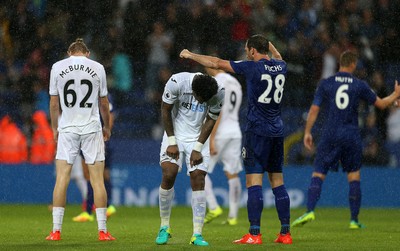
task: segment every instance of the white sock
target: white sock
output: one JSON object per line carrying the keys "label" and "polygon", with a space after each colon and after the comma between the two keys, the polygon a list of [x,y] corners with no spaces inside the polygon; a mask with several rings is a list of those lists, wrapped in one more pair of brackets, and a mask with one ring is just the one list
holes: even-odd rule
{"label": "white sock", "polygon": [[240,200],[241,193],[242,189],[239,177],[234,177],[236,178],[230,179],[228,180],[229,188],[229,211],[228,218],[237,218]]}
{"label": "white sock", "polygon": [[52,213],[53,219],[53,232],[58,231],[62,232],[61,231],[62,227],[63,219],[65,208],[61,207],[53,207]]}
{"label": "white sock", "polygon": [[203,190],[201,191],[192,191],[192,200],[191,200],[193,216],[193,234],[201,234],[204,223],[204,221],[206,210],[206,198],[205,191]]}
{"label": "white sock", "polygon": [[107,225],[106,227],[107,218],[106,214],[107,208],[96,208],[96,217],[98,224],[98,230],[101,231],[107,232]]}
{"label": "white sock", "polygon": [[170,220],[172,204],[174,197],[174,187],[170,188],[172,189],[166,190],[160,187],[159,188],[159,204],[161,223],[161,227],[170,225]]}
{"label": "white sock", "polygon": [[213,185],[211,180],[209,176],[209,174],[207,174],[205,178],[205,186],[204,190],[206,195],[206,199],[208,207],[211,210],[215,210],[219,205],[215,196],[213,189]]}

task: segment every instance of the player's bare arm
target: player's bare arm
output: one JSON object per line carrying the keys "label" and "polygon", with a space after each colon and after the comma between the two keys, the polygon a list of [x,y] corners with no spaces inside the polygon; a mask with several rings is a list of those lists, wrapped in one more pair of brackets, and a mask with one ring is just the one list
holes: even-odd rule
{"label": "player's bare arm", "polygon": [[[161,110],[161,114],[164,127],[165,130],[168,137],[174,137],[174,131],[171,113],[174,105],[163,102],[162,101]],[[170,157],[177,160],[179,159],[179,149],[177,144],[176,143],[176,139],[174,144],[174,142],[169,142],[169,145],[166,150],[166,154]]]}
{"label": "player's bare arm", "polygon": [[234,73],[234,71],[230,64],[229,60],[224,60],[217,57],[210,56],[197,54],[189,51],[190,50],[185,49],[181,51],[180,56],[182,58],[190,59],[197,62],[206,67],[212,68],[215,69],[220,69],[229,72]]}
{"label": "player's bare arm", "polygon": [[[207,115],[206,119],[202,127],[201,132],[197,141],[196,144],[201,144],[201,146],[202,146],[210,135],[216,121],[213,119],[208,115]],[[190,165],[192,166],[200,164],[203,162],[203,157],[201,153],[201,149],[196,149],[196,145],[191,153],[190,160]]]}
{"label": "player's bare arm", "polygon": [[59,96],[52,95],[50,98],[50,111],[51,125],[55,142],[57,142],[58,138],[58,119],[60,115]]}
{"label": "player's bare arm", "polygon": [[218,152],[216,148],[215,147],[215,138],[220,122],[222,113],[220,113],[216,122],[214,126],[210,135],[210,154],[212,155],[216,155]]}
{"label": "player's bare arm", "polygon": [[109,101],[107,96],[103,97],[100,97],[99,100],[100,115],[101,115],[103,122],[103,135],[104,141],[108,141],[110,139],[111,135],[110,116],[109,105]]}
{"label": "player's bare arm", "polygon": [[269,42],[269,50],[271,51],[272,57],[273,58],[280,60],[283,60],[281,54],[279,52],[271,42]]}
{"label": "player's bare arm", "polygon": [[[397,100],[400,96],[400,85],[399,85],[397,80],[396,79],[394,87],[394,91],[389,95],[387,97],[380,99],[382,98],[377,97],[377,101],[373,104],[380,109],[384,109],[395,102],[395,101],[398,102]],[[398,104],[397,105],[398,107]]]}
{"label": "player's bare arm", "polygon": [[319,113],[320,107],[316,105],[312,105],[310,108],[307,118],[304,134],[304,137],[303,142],[306,148],[310,150],[313,148],[313,140],[311,132],[313,126],[317,118]]}

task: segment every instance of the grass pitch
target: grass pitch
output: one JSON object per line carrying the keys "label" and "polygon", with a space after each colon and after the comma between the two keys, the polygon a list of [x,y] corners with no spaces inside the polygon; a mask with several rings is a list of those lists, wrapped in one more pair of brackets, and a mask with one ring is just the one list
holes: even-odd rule
{"label": "grass pitch", "polygon": [[[349,210],[345,208],[318,208],[316,212],[316,220],[300,228],[292,228],[293,245],[274,244],[273,241],[279,231],[280,225],[274,208],[264,209],[262,219],[261,231],[263,235],[263,245],[242,245],[232,244],[233,240],[238,239],[248,231],[247,213],[245,208],[240,210],[238,226],[228,226],[220,224],[227,214],[227,208],[221,217],[206,225],[203,230],[203,237],[210,243],[210,247],[196,247],[188,244],[192,233],[192,212],[190,207],[173,207],[171,220],[172,236],[167,245],[157,246],[155,240],[160,224],[158,208],[152,207],[139,208],[133,207],[118,207],[116,215],[112,216],[108,222],[108,229],[118,240],[111,242],[101,242],[97,240],[97,222],[79,223],[72,222],[72,218],[81,212],[80,206],[68,205],[65,212],[62,236],[62,240],[57,242],[44,240],[52,228],[52,217],[46,205],[0,205],[0,250],[129,250],[197,250],[201,249],[216,250],[308,250],[341,250],[375,250],[400,250],[400,231],[399,227],[400,209],[361,209],[360,221],[368,227],[360,230],[348,230]],[[292,221],[303,213],[305,209],[295,209],[291,211]]]}

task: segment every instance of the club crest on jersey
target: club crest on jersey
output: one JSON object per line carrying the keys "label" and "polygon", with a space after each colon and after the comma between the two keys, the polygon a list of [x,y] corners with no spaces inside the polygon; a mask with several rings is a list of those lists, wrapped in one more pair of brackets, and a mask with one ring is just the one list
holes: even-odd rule
{"label": "club crest on jersey", "polygon": [[169,91],[165,91],[164,96],[168,99],[172,98],[171,97],[171,95]]}

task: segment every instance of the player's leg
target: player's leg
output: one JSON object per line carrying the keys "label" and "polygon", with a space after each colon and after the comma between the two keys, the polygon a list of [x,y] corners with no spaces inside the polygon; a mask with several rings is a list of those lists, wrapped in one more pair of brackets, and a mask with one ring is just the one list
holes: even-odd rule
{"label": "player's leg", "polygon": [[224,166],[223,169],[228,181],[229,203],[229,211],[227,220],[223,223],[231,225],[236,225],[237,223],[240,199],[242,191],[242,187],[240,179],[238,174],[243,170],[241,156],[241,138],[237,138],[233,139],[229,139],[229,142],[225,142],[223,150],[221,153],[221,158]]}
{"label": "player's leg", "polygon": [[242,187],[238,174],[233,174],[226,173],[226,174],[228,181],[229,202],[229,208],[228,217],[226,223],[226,224],[233,225],[237,225],[238,214],[239,208],[240,199],[241,195]]}
{"label": "player's leg", "polygon": [[83,212],[82,212],[78,215],[74,217],[73,216],[73,221],[76,222],[90,222],[94,221],[94,215],[92,214],[94,206],[93,189],[90,183],[90,178],[88,166],[83,158],[80,158],[81,162],[81,166],[86,188],[85,203],[85,208]]}
{"label": "player's leg", "polygon": [[357,171],[351,172],[350,171],[347,175],[349,184],[349,202],[351,214],[351,219],[349,227],[351,229],[358,229],[366,227],[358,221],[358,216],[360,211],[362,194],[361,192],[360,181],[360,170]]}
{"label": "player's leg", "polygon": [[110,234],[107,230],[107,219],[106,215],[107,205],[107,196],[104,184],[104,162],[105,158],[104,149],[104,144],[102,132],[95,133],[82,136],[83,137],[82,146],[82,151],[85,161],[88,165],[90,180],[91,185],[93,189],[93,194],[94,202],[96,206],[96,217],[98,225],[99,240],[104,241],[111,241],[116,239],[110,235]]}
{"label": "player's leg", "polygon": [[271,186],[275,199],[275,205],[278,215],[278,217],[281,223],[281,229],[275,242],[279,243],[288,244],[292,244],[292,240],[290,232],[290,199],[289,197],[283,181],[283,173],[269,173],[268,175]]}
{"label": "player's leg", "polygon": [[[190,178],[192,190],[192,197],[191,201],[193,216],[193,235],[190,241],[190,244],[201,246],[208,246],[208,242],[205,241],[202,236],[202,232],[206,211],[206,195],[204,189],[205,183],[205,179],[207,172],[199,168],[190,172]],[[202,164],[197,166],[203,166]]]}
{"label": "player's leg", "polygon": [[356,134],[352,134],[353,138],[350,138],[349,142],[345,145],[345,154],[343,154],[341,160],[343,171],[347,172],[347,177],[349,185],[349,202],[351,217],[349,228],[352,229],[358,229],[366,227],[358,222],[358,217],[361,205],[362,194],[360,184],[360,171],[362,159],[362,144],[360,136]]}
{"label": "player's leg", "polygon": [[53,207],[52,211],[53,221],[53,229],[49,236],[46,237],[47,240],[60,240],[61,238],[60,236],[61,232],[64,214],[66,202],[66,194],[69,182],[70,182],[70,173],[72,168],[72,164],[68,164],[66,160],[56,160],[56,181],[53,193]]}
{"label": "player's leg", "polygon": [[114,214],[116,213],[116,209],[114,205],[112,205],[112,190],[111,175],[112,151],[108,142],[106,142],[105,147],[105,155],[106,159],[105,161],[104,180],[105,186],[107,194],[107,217],[109,217]]}
{"label": "player's leg", "polygon": [[182,158],[184,156],[180,156],[178,160],[173,159],[166,154],[166,150],[168,146],[168,141],[165,133],[161,146],[160,153],[160,164],[162,171],[162,180],[159,189],[159,209],[161,222],[160,227],[158,234],[156,238],[156,244],[161,245],[166,244],[171,236],[170,219],[172,208],[173,201],[175,193],[174,190],[174,185],[176,177],[178,173],[181,168]]}
{"label": "player's leg", "polygon": [[314,211],[318,202],[320,198],[323,183],[330,167],[333,169],[337,169],[341,148],[329,142],[323,141],[318,145],[318,147],[314,164],[315,166],[308,189],[307,205],[307,209],[306,213],[299,217],[292,223],[292,227],[302,226],[307,223],[315,220],[315,216]]}
{"label": "player's leg", "polygon": [[[275,205],[281,225],[281,229],[277,239],[274,241],[277,243],[288,244],[292,244],[292,239],[290,233],[290,200],[284,183],[282,170],[283,164],[283,137],[277,137],[273,138],[269,138],[264,141],[269,142],[270,150],[267,165],[265,165],[265,169],[268,173],[269,180],[275,199]],[[261,159],[261,156],[257,157]]]}
{"label": "player's leg", "polygon": [[70,180],[72,165],[78,153],[80,139],[79,135],[74,134],[70,133],[60,133],[58,138],[58,142],[56,158],[55,165],[56,163],[56,181],[53,192],[53,206],[52,210],[53,222],[53,229],[49,236],[46,237],[47,240],[61,240],[61,232],[66,202],[66,194],[67,190]]}
{"label": "player's leg", "polygon": [[[204,189],[206,196],[207,206],[207,210],[208,208],[205,218],[204,223],[209,223],[216,218],[220,216],[223,212],[222,208],[219,205],[213,190],[213,184],[210,175],[213,171],[217,163],[218,163],[220,152],[218,151],[216,155],[211,156],[209,161],[208,172],[205,178],[205,185]],[[216,148],[218,148],[218,141],[216,141]]]}
{"label": "player's leg", "polygon": [[311,178],[310,184],[308,188],[307,207],[307,211],[292,223],[292,227],[295,227],[302,226],[307,223],[312,221],[315,220],[315,216],[314,211],[318,201],[319,201],[322,189],[322,185],[326,175],[314,171]]}
{"label": "player's leg", "polygon": [[262,244],[261,233],[260,229],[261,223],[261,216],[263,208],[263,199],[262,184],[264,169],[263,171],[262,165],[256,158],[256,151],[263,151],[257,147],[257,142],[261,146],[263,142],[259,140],[257,136],[250,132],[247,132],[245,135],[244,145],[243,146],[242,155],[246,172],[246,185],[248,193],[247,208],[248,215],[248,219],[250,224],[249,233],[245,235],[240,239],[234,241],[234,243],[239,244]]}

